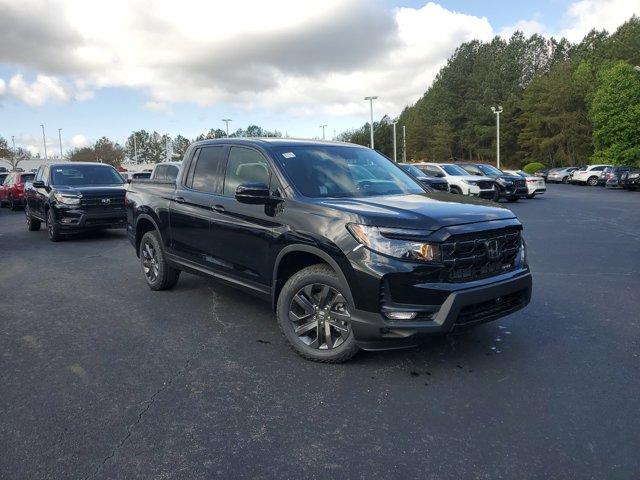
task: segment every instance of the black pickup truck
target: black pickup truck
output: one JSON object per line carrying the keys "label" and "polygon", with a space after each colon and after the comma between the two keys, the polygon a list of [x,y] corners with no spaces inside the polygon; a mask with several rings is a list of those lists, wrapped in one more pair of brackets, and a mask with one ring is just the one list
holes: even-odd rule
{"label": "black pickup truck", "polygon": [[126,224],[126,217],[124,205],[125,191],[123,179],[113,167],[101,163],[79,162],[45,164],[39,168],[33,181],[25,185],[25,210],[27,226],[30,231],[40,230],[41,222],[45,222],[50,240],[55,242],[61,240],[67,234],[90,229],[125,228]]}
{"label": "black pickup truck", "polygon": [[417,344],[420,334],[442,333],[493,320],[523,308],[530,300],[532,284],[520,222],[510,210],[486,201],[429,191],[387,158],[370,149],[349,144],[281,139],[223,139],[198,142],[189,147],[176,182],[131,182],[126,200],[128,236],[138,255],[146,281],[153,291],[174,287],[181,271],[215,277],[271,301],[282,333],[294,350],[307,359],[337,363],[353,356],[359,348],[372,350],[404,347]]}

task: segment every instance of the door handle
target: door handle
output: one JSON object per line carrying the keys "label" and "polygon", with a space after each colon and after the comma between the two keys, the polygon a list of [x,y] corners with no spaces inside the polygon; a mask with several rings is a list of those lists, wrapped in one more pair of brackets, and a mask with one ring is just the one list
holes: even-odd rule
{"label": "door handle", "polygon": [[185,201],[184,197],[180,196],[178,196],[174,198],[174,201],[178,203],[184,203]]}
{"label": "door handle", "polygon": [[217,212],[221,213],[225,212],[225,210],[224,206],[220,205],[213,205],[211,209]]}

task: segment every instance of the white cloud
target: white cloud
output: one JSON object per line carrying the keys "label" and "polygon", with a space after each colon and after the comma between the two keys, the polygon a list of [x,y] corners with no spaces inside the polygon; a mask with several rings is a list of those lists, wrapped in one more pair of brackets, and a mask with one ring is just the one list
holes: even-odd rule
{"label": "white cloud", "polygon": [[[40,156],[44,157],[43,139],[41,135],[20,135],[16,136],[16,146],[25,148],[33,155],[39,154]],[[72,148],[78,148],[86,146],[92,143],[88,138],[81,134],[76,134],[69,138],[63,135],[62,140],[63,153]],[[59,140],[57,136],[47,136],[46,137],[47,152],[49,156],[59,156]]]}
{"label": "white cloud", "polygon": [[6,90],[6,85],[5,81],[1,78],[0,79],[0,96],[4,95],[4,94]]}
{"label": "white cloud", "polygon": [[155,112],[159,112],[164,113],[169,112],[170,108],[168,104],[164,102],[152,101],[147,101],[143,106],[144,109]]}
{"label": "white cloud", "polygon": [[565,37],[572,42],[579,42],[591,29],[606,30],[612,33],[616,28],[629,19],[632,14],[640,15],[640,0],[581,0],[571,4],[565,15],[565,24],[570,25],[558,34]]}
{"label": "white cloud", "polygon": [[[31,106],[50,101],[86,100],[103,87],[126,87],[144,91],[149,96],[143,108],[158,112],[170,112],[172,103],[185,102],[208,106],[224,101],[242,109],[266,109],[280,114],[344,116],[367,113],[366,95],[377,94],[376,111],[397,114],[407,104],[414,102],[424,91],[459,44],[472,39],[490,40],[496,33],[486,18],[456,12],[430,1],[421,7],[389,9],[383,2],[364,0],[325,0],[321,2],[302,2],[298,0],[237,0],[233,2],[118,0],[105,1],[67,0],[0,0],[0,62],[40,73],[31,84],[19,74],[10,79],[6,92]],[[566,14],[568,28],[560,32],[575,41],[593,27],[613,29],[638,10],[639,0],[584,0],[573,2]],[[501,29],[500,35],[508,36],[518,28],[528,35],[548,31],[539,19],[532,18]],[[51,15],[33,17],[32,11],[46,11]]]}
{"label": "white cloud", "polygon": [[27,104],[31,106],[40,106],[50,99],[65,101],[69,99],[68,95],[59,79],[45,75],[37,75],[36,80],[31,83],[25,81],[22,74],[15,74],[9,81],[8,87],[10,94]]}
{"label": "white cloud", "polygon": [[[90,142],[89,141],[84,135],[78,134],[73,136],[68,144],[68,146],[72,147],[73,148],[79,148],[87,146]],[[65,145],[63,141],[63,149]]]}
{"label": "white cloud", "polygon": [[533,19],[530,20],[521,20],[512,25],[508,26],[502,28],[499,34],[501,37],[507,40],[512,36],[514,32],[519,31],[528,37],[535,34],[547,35],[547,30],[545,25],[537,20]]}

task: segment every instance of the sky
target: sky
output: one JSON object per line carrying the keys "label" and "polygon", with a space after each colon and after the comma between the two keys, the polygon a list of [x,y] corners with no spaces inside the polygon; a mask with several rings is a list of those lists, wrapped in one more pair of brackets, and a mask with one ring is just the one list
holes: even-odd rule
{"label": "sky", "polygon": [[41,123],[45,128],[48,151],[58,152],[58,131],[61,127],[63,150],[84,146],[103,136],[122,142],[132,131],[142,129],[192,138],[212,128],[224,128],[223,118],[231,118],[230,130],[254,124],[295,137],[314,138],[321,136],[320,125],[325,124],[327,138],[347,129],[360,127],[368,121],[369,106],[363,97],[375,94],[374,117],[395,116],[421,96],[458,45],[471,39],[489,40],[497,34],[507,38],[516,30],[579,41],[591,28],[614,30],[634,14],[640,15],[640,0],[553,0],[517,1],[481,0],[400,1],[364,0],[238,0],[230,1],[161,0],[0,0],[0,135],[37,154],[43,152]]}

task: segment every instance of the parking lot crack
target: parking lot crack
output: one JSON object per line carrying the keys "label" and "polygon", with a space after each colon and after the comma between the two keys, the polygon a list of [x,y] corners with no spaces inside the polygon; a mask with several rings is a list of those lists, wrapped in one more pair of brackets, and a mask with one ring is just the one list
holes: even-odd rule
{"label": "parking lot crack", "polygon": [[125,433],[113,450],[104,458],[91,474],[84,476],[82,480],[88,480],[96,477],[101,472],[104,467],[111,459],[115,458],[118,453],[125,446],[137,427],[141,424],[145,416],[149,411],[158,397],[180,378],[184,376],[194,360],[204,348],[203,344],[196,354],[189,358],[177,372],[159,388],[143,403],[143,407],[139,412],[135,421],[127,426]]}

